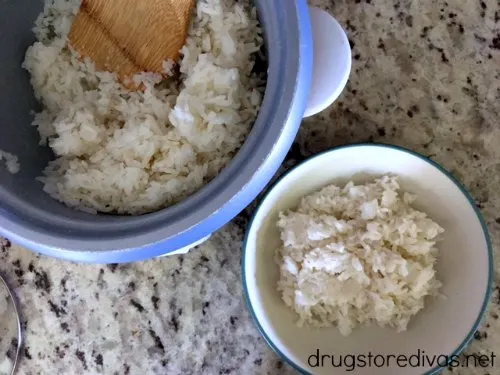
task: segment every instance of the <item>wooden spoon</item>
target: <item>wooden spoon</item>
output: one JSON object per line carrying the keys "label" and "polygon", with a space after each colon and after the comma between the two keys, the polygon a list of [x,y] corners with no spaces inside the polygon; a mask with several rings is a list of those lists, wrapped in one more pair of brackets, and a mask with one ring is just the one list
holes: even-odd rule
{"label": "wooden spoon", "polygon": [[132,80],[133,76],[142,72],[164,73],[163,62],[167,60],[178,61],[180,50],[184,45],[190,22],[195,0],[82,0],[80,9],[73,22],[69,35],[69,44],[83,57],[89,57],[95,64],[97,70],[116,72],[121,81],[129,88],[136,88]]}

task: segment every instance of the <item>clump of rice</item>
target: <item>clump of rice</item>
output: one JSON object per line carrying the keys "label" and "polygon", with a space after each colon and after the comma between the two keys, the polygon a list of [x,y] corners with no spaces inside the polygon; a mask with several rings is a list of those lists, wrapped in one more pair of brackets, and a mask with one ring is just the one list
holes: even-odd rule
{"label": "clump of rice", "polygon": [[[44,106],[44,110],[36,115],[33,124],[38,128],[42,145],[50,145],[57,158],[49,164],[40,179],[46,192],[56,199],[78,209],[90,212],[113,212],[125,214],[141,214],[166,207],[192,194],[213,178],[226,166],[245,140],[258,113],[264,88],[264,76],[253,71],[257,52],[261,49],[263,42],[255,8],[250,0],[198,0],[196,9],[180,62],[180,82],[173,79],[165,79],[159,74],[146,73],[134,78],[145,84],[145,91],[130,92],[119,83],[115,74],[96,71],[93,63],[87,59],[80,61],[79,56],[67,46],[72,20],[79,8],[80,0],[45,0],[45,9],[36,22],[35,31],[37,40],[27,51],[24,66],[29,72],[36,96]],[[172,62],[165,62],[164,67],[167,72],[172,69]]]}
{"label": "clump of rice", "polygon": [[0,150],[0,161],[4,161],[7,171],[11,173],[11,174],[15,174],[19,172],[20,170],[20,165],[17,156],[2,150]]}
{"label": "clump of rice", "polygon": [[298,314],[298,323],[321,327],[337,326],[343,335],[349,335],[354,328],[374,324],[384,327],[390,327],[405,331],[411,318],[424,307],[425,296],[437,295],[441,284],[436,278],[437,247],[436,242],[443,229],[425,214],[410,207],[416,196],[401,191],[398,176],[385,176],[364,185],[356,185],[350,182],[342,188],[334,185],[330,185],[302,199],[297,209],[280,213],[278,224],[283,245],[278,251],[276,257],[280,270],[278,288],[284,302]]}

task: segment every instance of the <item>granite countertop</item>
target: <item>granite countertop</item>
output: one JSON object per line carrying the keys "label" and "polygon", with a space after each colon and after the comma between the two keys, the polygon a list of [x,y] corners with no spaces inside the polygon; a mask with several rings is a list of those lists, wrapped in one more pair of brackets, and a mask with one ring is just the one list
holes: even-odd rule
{"label": "granite countertop", "polygon": [[[294,373],[267,346],[258,333],[244,305],[240,275],[241,242],[252,206],[235,220],[217,233],[206,243],[186,255],[169,257],[129,265],[76,265],[36,255],[5,240],[1,242],[0,271],[12,283],[21,305],[26,344],[20,366],[20,374],[283,374]],[[500,110],[500,3],[495,0],[311,0],[312,4],[328,9],[347,29],[353,50],[353,68],[350,81],[343,95],[333,106],[316,117],[305,120],[286,164],[290,166],[301,159],[333,146],[362,141],[377,141],[401,145],[430,156],[455,174],[470,190],[484,214],[496,252],[500,241],[500,127],[496,118]],[[467,351],[488,353],[500,347],[500,287],[496,286],[486,320]],[[470,368],[453,374],[492,374],[499,371],[491,369]]]}

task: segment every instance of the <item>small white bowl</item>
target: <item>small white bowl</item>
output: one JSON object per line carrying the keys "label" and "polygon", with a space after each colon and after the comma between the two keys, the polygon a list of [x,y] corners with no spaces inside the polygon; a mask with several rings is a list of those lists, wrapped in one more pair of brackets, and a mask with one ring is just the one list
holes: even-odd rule
{"label": "small white bowl", "polygon": [[[246,301],[257,326],[268,343],[284,360],[302,373],[326,374],[407,375],[435,374],[446,359],[453,360],[467,345],[477,329],[484,314],[490,297],[493,278],[493,256],[487,228],[473,200],[463,187],[442,167],[421,155],[405,149],[387,145],[363,144],[340,147],[312,157],[283,175],[265,197],[254,215],[245,239],[242,266]],[[352,179],[357,183],[389,173],[400,176],[403,191],[415,193],[418,197],[414,205],[440,224],[445,230],[443,241],[439,243],[438,279],[442,281],[446,299],[435,298],[427,300],[425,308],[411,320],[407,332],[397,333],[394,329],[373,327],[356,329],[347,337],[343,337],[336,328],[317,329],[310,327],[298,328],[295,323],[298,318],[282,301],[276,289],[279,271],[274,261],[274,252],[280,245],[279,231],[276,224],[279,211],[297,206],[301,197],[332,183],[343,184]],[[344,367],[333,367],[331,360],[332,354],[336,365],[343,355]],[[413,358],[412,362],[397,361],[399,355]],[[434,355],[441,362],[429,364],[425,356],[431,360]],[[323,356],[323,366],[316,366],[316,358]]]}

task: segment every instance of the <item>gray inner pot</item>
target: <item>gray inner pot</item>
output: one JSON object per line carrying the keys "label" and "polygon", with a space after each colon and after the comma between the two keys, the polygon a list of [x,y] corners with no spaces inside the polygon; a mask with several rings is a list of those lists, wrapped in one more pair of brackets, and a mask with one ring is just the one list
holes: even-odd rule
{"label": "gray inner pot", "polygon": [[36,251],[53,256],[79,261],[100,262],[115,262],[139,260],[165,254],[195,242],[216,230],[229,221],[251,202],[270,180],[285,156],[297,132],[305,107],[310,86],[312,63],[312,42],[306,0],[279,2],[264,0],[256,0],[259,16],[264,29],[268,59],[268,80],[263,105],[252,131],[239,153],[220,175],[196,194],[176,205],[154,213],[138,216],[91,215],[73,210],[50,198],[42,189],[42,185],[36,179],[53,156],[50,149],[38,146],[39,138],[36,128],[30,126],[33,110],[39,108],[29,83],[29,74],[20,67],[27,48],[34,40],[32,29],[35,19],[42,10],[43,1],[27,0],[3,0],[0,4],[0,149],[18,155],[22,170],[14,176],[0,167],[0,233]]}

